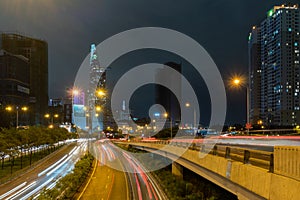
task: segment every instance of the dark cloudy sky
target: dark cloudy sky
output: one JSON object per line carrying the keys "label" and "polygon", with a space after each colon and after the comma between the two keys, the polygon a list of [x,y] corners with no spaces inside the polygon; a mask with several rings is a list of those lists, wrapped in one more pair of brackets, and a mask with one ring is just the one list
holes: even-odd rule
{"label": "dark cloudy sky", "polygon": [[[225,81],[233,73],[247,73],[247,42],[248,34],[252,26],[262,21],[266,16],[266,12],[274,5],[285,3],[285,1],[275,0],[177,0],[0,0],[0,31],[11,31],[46,40],[49,46],[49,97],[56,97],[64,96],[66,88],[72,86],[77,71],[81,63],[89,52],[91,43],[98,43],[113,35],[125,30],[140,27],[150,26],[170,28],[181,32],[195,39],[206,49],[215,61]],[[245,115],[245,110],[243,104],[246,95],[241,91],[232,91],[227,92],[228,102],[228,122],[236,121],[241,122]],[[291,0],[288,2],[297,3],[299,0]]]}

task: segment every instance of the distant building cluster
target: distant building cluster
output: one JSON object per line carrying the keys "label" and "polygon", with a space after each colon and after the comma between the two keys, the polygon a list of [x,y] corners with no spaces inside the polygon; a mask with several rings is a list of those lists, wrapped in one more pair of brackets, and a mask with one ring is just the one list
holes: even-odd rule
{"label": "distant building cluster", "polygon": [[249,36],[249,64],[250,112],[250,119],[253,124],[260,123],[268,125],[276,125],[281,126],[296,125],[300,125],[300,59],[299,55],[300,43],[300,17],[298,5],[290,5],[286,4],[279,6],[275,6],[267,12],[267,16],[258,26],[254,26]]}

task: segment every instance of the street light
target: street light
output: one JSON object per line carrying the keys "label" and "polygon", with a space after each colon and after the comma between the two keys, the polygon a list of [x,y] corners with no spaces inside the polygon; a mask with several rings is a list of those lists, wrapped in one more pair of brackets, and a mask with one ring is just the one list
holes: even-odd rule
{"label": "street light", "polygon": [[[172,141],[172,136],[173,138],[172,133],[172,117],[170,114],[170,129],[171,135],[171,139]],[[167,120],[168,116],[168,113],[164,113],[164,116]]]}
{"label": "street light", "polygon": [[250,105],[249,107],[250,102],[249,97],[250,99],[250,91],[249,84],[245,79],[245,78],[241,76],[242,77],[240,77],[237,76],[232,78],[230,86],[231,85],[233,87],[240,88],[245,87],[246,89],[246,118],[246,122],[247,134],[249,134],[250,122],[250,115],[249,111]]}
{"label": "street light", "polygon": [[72,95],[75,96],[79,95],[79,90],[74,88],[73,90],[72,88]]}
{"label": "street light", "polygon": [[[19,122],[19,106],[16,106],[16,128],[18,128]],[[9,112],[13,111],[13,107],[12,106],[8,106],[4,109]],[[24,106],[22,108],[21,106],[21,110],[25,112],[28,111],[28,107]]]}
{"label": "street light", "polygon": [[71,122],[74,123],[74,119],[75,115],[74,116],[74,111],[75,97],[80,95],[80,89],[75,88],[77,87],[72,87],[74,88],[70,89],[68,93],[71,94],[71,99],[72,113]]}
{"label": "street light", "polygon": [[100,106],[96,106],[96,111],[101,111],[101,107]]}
{"label": "street light", "polygon": [[57,114],[51,115],[47,113],[47,114],[44,115],[44,117],[48,119],[51,118],[51,125],[50,123],[49,128],[53,128],[54,120],[54,118],[58,118],[60,116]]}
{"label": "street light", "polygon": [[96,96],[99,97],[104,97],[106,95],[105,90],[101,89],[98,89],[96,92]]}
{"label": "street light", "polygon": [[[198,125],[196,123],[196,111],[194,107],[193,108],[193,134],[196,135],[196,132],[198,128]],[[188,108],[191,107],[190,103],[188,102],[184,105]]]}

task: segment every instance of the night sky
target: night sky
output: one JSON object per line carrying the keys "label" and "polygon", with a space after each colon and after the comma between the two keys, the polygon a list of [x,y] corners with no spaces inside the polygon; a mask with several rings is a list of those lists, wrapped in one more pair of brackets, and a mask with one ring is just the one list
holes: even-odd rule
{"label": "night sky", "polygon": [[[112,35],[129,29],[141,27],[162,27],[177,30],[191,37],[201,44],[209,53],[217,65],[223,77],[225,83],[234,74],[247,74],[247,38],[252,26],[260,23],[266,16],[266,12],[275,5],[280,5],[287,1],[267,0],[214,0],[189,0],[185,1],[179,0],[153,0],[149,1],[143,0],[0,0],[0,31],[16,32],[48,41],[49,50],[49,97],[58,97],[65,96],[66,88],[71,87],[77,72],[84,58],[88,55],[91,43],[98,44]],[[243,123],[245,118],[245,93],[242,89],[238,91],[227,89],[228,105],[227,123],[237,122]],[[156,54],[152,59],[163,62],[172,61],[185,62],[168,54],[162,56]],[[120,59],[118,65],[134,66],[124,59]],[[150,57],[146,55],[144,61],[132,61],[135,63],[148,62]],[[299,0],[290,0],[291,3],[297,3]],[[200,85],[196,90],[201,92],[202,88]]]}

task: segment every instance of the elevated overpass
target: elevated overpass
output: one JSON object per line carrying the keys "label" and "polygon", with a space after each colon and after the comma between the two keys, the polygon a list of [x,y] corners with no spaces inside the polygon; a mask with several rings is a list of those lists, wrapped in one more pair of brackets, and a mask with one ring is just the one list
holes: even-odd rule
{"label": "elevated overpass", "polygon": [[284,199],[295,200],[300,198],[300,146],[275,146],[272,152],[254,150],[222,145],[214,145],[198,143],[173,142],[165,141],[148,141],[146,142],[130,142],[126,144],[133,146],[132,147],[159,154],[173,160],[172,170],[175,175],[183,176],[183,167],[184,167],[196,173],[210,181],[218,185],[234,194],[240,199],[263,199],[280,200]]}

